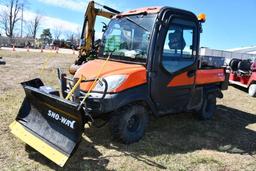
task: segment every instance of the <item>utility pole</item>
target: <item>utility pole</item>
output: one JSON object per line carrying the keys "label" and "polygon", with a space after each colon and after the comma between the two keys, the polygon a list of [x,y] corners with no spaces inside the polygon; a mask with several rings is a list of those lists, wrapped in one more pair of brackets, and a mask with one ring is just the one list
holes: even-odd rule
{"label": "utility pole", "polygon": [[21,21],[21,39],[23,36],[23,22],[24,22],[23,18],[24,4],[23,2],[22,4],[22,8]]}

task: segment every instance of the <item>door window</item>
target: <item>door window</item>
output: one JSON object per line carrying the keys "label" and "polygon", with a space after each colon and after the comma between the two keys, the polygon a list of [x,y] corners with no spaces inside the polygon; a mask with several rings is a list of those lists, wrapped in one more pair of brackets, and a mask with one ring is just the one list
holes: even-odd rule
{"label": "door window", "polygon": [[194,34],[195,30],[192,22],[180,19],[174,19],[171,23],[166,35],[164,44],[163,48],[162,59],[162,64],[163,66],[168,72],[173,73],[189,66],[193,64],[195,59],[194,53],[195,49],[194,44]]}

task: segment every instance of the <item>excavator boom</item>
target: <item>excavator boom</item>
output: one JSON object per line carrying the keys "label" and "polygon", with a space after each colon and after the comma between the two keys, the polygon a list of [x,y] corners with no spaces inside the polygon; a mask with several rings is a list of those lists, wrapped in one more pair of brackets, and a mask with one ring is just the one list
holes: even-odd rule
{"label": "excavator boom", "polygon": [[[78,65],[80,65],[87,60],[87,58],[95,52],[94,41],[94,40],[95,28],[94,30],[96,20],[98,16],[104,17],[105,18],[110,19],[115,15],[120,13],[120,12],[116,10],[111,8],[104,5],[99,4],[93,1],[90,1],[88,4],[85,14],[83,26],[82,30],[80,47],[78,60],[77,60],[75,64]],[[100,7],[102,8],[97,8]]]}

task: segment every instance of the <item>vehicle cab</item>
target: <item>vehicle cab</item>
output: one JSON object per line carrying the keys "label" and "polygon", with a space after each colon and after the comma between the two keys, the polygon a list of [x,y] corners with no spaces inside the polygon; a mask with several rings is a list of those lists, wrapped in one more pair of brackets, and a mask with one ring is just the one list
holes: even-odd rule
{"label": "vehicle cab", "polygon": [[[158,115],[181,112],[197,108],[202,104],[202,85],[212,85],[219,84],[225,80],[225,71],[222,69],[208,71],[204,70],[199,71],[199,46],[201,27],[201,23],[205,18],[199,21],[197,16],[190,12],[174,8],[166,7],[149,7],[129,11],[116,15],[110,22],[103,35],[98,55],[98,59],[90,61],[81,66],[75,75],[78,79],[82,75],[88,78],[95,78],[100,67],[108,60],[105,66],[100,73],[100,78],[104,78],[108,84],[108,88],[104,103],[100,102],[97,106],[101,109],[95,113],[107,113],[135,101],[145,101],[152,110]],[[97,93],[92,94],[91,99],[96,102],[97,97],[100,97],[99,93],[103,93],[105,86],[99,83],[92,90]],[[82,91],[87,92],[92,83],[82,83],[80,87]],[[221,94],[218,90],[218,96]]]}

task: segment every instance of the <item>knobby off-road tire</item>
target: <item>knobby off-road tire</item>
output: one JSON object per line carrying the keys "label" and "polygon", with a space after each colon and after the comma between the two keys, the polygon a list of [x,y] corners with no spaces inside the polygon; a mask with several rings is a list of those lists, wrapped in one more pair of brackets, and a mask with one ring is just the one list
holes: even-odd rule
{"label": "knobby off-road tire", "polygon": [[1,59],[0,60],[0,65],[5,65],[7,63]]}
{"label": "knobby off-road tire", "polygon": [[130,144],[138,141],[144,136],[145,130],[148,124],[148,115],[147,111],[144,106],[140,105],[129,105],[124,107],[123,107],[114,113],[110,124],[111,131],[114,138],[121,141],[126,144]]}
{"label": "knobby off-road tire", "polygon": [[248,94],[252,97],[256,97],[256,84],[251,84],[248,90]]}
{"label": "knobby off-road tire", "polygon": [[216,110],[216,96],[212,94],[208,94],[204,99],[202,106],[198,113],[199,113],[199,119],[202,120],[208,120],[212,119],[213,116]]}

